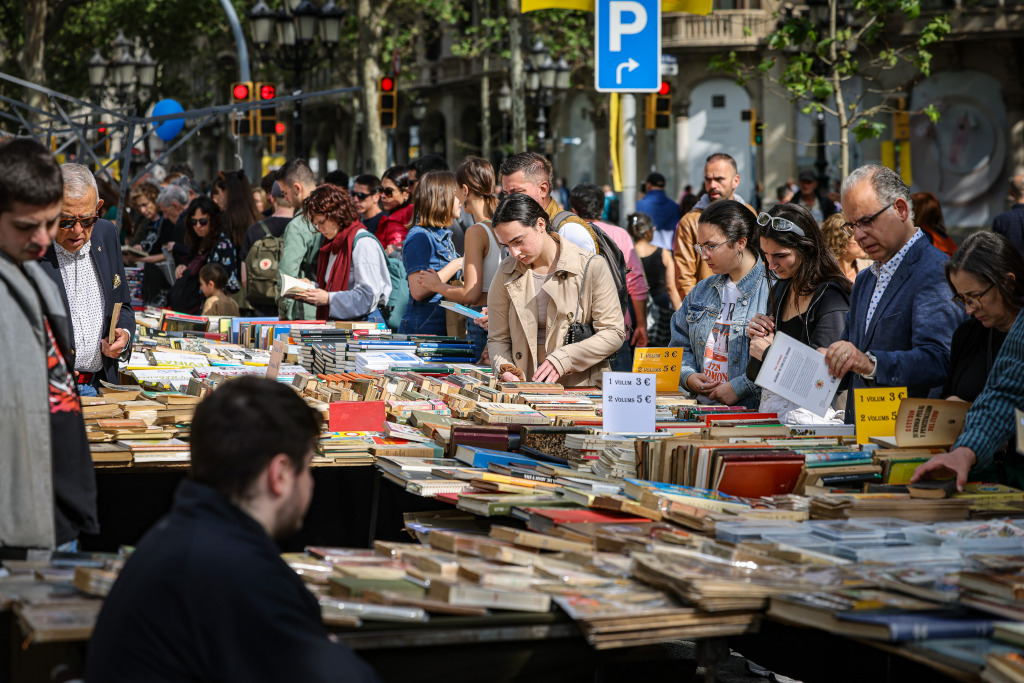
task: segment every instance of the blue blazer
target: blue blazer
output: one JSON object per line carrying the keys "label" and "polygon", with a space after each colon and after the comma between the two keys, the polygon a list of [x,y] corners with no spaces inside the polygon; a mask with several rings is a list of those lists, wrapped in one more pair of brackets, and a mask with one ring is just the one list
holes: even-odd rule
{"label": "blue blazer", "polygon": [[[111,222],[101,218],[94,226],[91,236],[91,253],[98,272],[101,289],[104,299],[104,335],[108,329],[114,304],[121,301],[122,305],[117,326],[128,331],[130,339],[134,339],[136,327],[134,313],[131,302],[131,294],[127,283],[117,230]],[[56,255],[55,246],[51,245],[39,262],[46,274],[58,285],[65,307],[69,308],[67,295]],[[112,383],[118,383],[117,359],[102,356],[101,378]],[[130,340],[120,358],[127,359],[131,355],[132,343]],[[75,353],[74,336],[70,335],[72,359]]]}
{"label": "blue blazer", "polygon": [[[909,396],[916,397],[938,396],[948,374],[950,349],[953,331],[966,319],[964,312],[951,301],[951,292],[944,274],[944,267],[949,258],[923,237],[911,247],[886,288],[866,329],[864,323],[877,279],[869,268],[857,275],[853,290],[843,338],[852,342],[857,349],[876,354],[878,366],[875,380],[869,384],[858,375],[853,375],[849,388],[880,387],[907,387]],[[849,391],[845,415],[847,423],[854,423],[854,392]]]}

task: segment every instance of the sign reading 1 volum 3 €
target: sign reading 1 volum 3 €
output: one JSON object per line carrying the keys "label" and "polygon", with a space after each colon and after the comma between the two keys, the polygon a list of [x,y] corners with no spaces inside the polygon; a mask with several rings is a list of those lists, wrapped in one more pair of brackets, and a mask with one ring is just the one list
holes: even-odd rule
{"label": "sign reading 1 volum 3 \u20ac", "polygon": [[601,92],[657,92],[661,85],[660,63],[661,59],[661,0],[596,0],[595,5],[595,88]]}

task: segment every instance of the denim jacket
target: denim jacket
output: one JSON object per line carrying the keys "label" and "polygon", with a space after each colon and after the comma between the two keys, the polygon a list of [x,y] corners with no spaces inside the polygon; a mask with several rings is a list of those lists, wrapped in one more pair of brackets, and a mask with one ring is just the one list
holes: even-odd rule
{"label": "denim jacket", "polygon": [[[721,310],[723,293],[728,274],[712,276],[697,283],[672,317],[670,346],[683,348],[680,383],[687,390],[686,381],[691,374],[702,372],[706,342]],[[765,313],[770,289],[762,259],[758,259],[756,265],[737,284],[740,294],[736,307],[730,336],[728,369],[729,381],[738,398],[738,405],[754,408],[759,404],[760,389],[746,377],[745,372],[749,357],[749,340],[746,333],[747,324],[755,314]]]}

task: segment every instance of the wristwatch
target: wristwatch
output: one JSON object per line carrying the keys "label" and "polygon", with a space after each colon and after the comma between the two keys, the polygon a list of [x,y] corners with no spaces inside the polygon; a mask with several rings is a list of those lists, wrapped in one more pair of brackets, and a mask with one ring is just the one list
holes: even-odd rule
{"label": "wristwatch", "polygon": [[861,375],[863,379],[868,380],[874,380],[877,375],[878,366],[877,357],[871,352],[869,351],[864,353],[871,362],[872,362],[873,366],[870,372],[866,374]]}

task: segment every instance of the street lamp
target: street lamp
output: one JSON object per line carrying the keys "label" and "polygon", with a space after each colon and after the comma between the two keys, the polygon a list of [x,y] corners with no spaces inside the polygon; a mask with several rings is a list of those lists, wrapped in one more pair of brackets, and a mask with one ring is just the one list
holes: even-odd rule
{"label": "street lamp", "polygon": [[97,98],[112,97],[122,108],[140,99],[148,99],[148,89],[153,88],[156,82],[157,62],[151,57],[148,48],[143,49],[141,57],[136,57],[136,49],[132,40],[126,38],[122,29],[118,29],[115,38],[112,42],[113,53],[110,59],[105,58],[97,47],[94,51],[94,55],[87,62],[89,86],[95,91]]}
{"label": "street lamp", "polygon": [[417,96],[412,105],[411,112],[414,120],[421,122],[425,119],[427,111],[428,101],[421,96]]}
{"label": "street lamp", "polygon": [[[336,6],[335,0],[329,0],[320,8],[310,0],[285,0],[283,11],[273,11],[264,0],[258,0],[247,15],[250,21],[252,41],[259,53],[262,61],[268,61],[291,73],[289,89],[297,93],[302,91],[304,75],[332,57],[340,41],[341,27],[346,12]],[[304,158],[308,156],[302,134],[302,100],[295,100],[292,129],[293,133],[295,155]]]}
{"label": "street lamp", "polygon": [[546,145],[548,119],[546,110],[553,106],[559,96],[570,88],[571,68],[564,58],[560,58],[557,63],[538,38],[530,49],[530,60],[525,64],[526,80],[526,89],[530,98],[537,109],[536,123],[538,127],[538,137],[541,142],[542,150]]}

